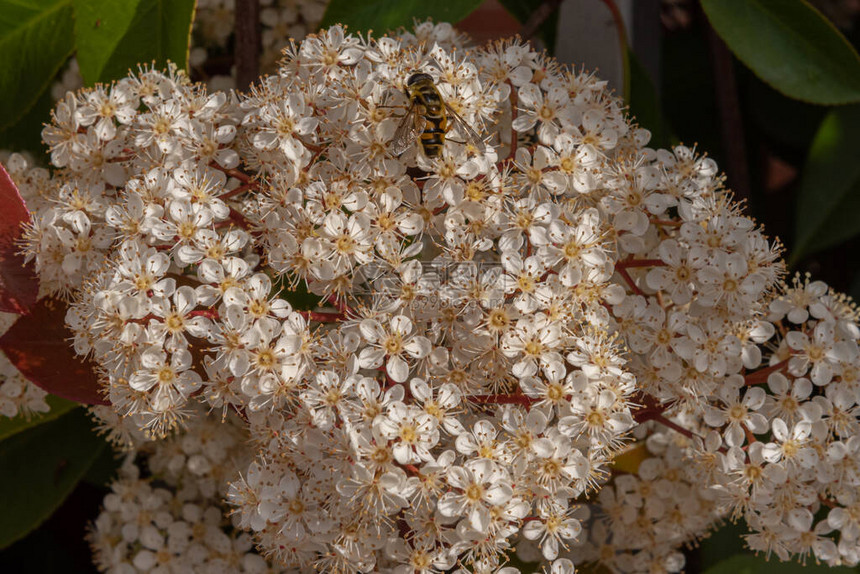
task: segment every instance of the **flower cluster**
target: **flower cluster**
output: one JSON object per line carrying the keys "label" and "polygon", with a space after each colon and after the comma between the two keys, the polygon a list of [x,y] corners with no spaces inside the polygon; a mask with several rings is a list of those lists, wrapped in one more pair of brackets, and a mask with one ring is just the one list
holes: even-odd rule
{"label": "flower cluster", "polygon": [[[785,557],[810,554],[831,564],[857,564],[855,409],[860,358],[854,308],[816,282],[782,288],[779,250],[731,199],[713,161],[686,147],[651,150],[648,133],[626,119],[621,102],[595,76],[570,70],[518,40],[500,41],[467,53],[450,25],[425,23],[395,35],[363,39],[336,26],[287,47],[277,75],[263,77],[248,94],[209,92],[177,71],[143,70],[115,84],[66,95],[43,133],[55,170],[11,170],[35,215],[26,237],[45,292],[72,301],[67,318],[77,352],[96,359],[113,411],[103,419],[118,440],[129,441],[142,429],[156,439],[185,424],[197,403],[229,419],[239,412],[255,448],[253,460],[235,461],[226,494],[237,526],[248,531],[265,554],[292,572],[518,572],[508,554],[539,559],[556,574],[573,572],[573,562],[598,561],[616,572],[677,571],[684,566],[677,546],[701,536],[723,517],[744,515],[753,530],[750,546]],[[442,123],[404,89],[414,73],[429,74],[434,85],[421,87],[425,103],[439,99],[447,121]],[[417,135],[432,125],[444,126],[440,153]],[[646,447],[649,458],[632,469],[621,463]],[[393,153],[394,142],[412,131],[405,153]],[[814,519],[822,504],[832,508],[825,519]]]}
{"label": "flower cluster", "polygon": [[[201,0],[197,5],[194,22],[195,45],[190,53],[195,72],[206,80],[209,85],[226,89],[234,88],[234,83],[230,69],[208,71],[207,60],[211,63],[225,52],[233,34],[235,14],[235,2],[224,0]],[[321,19],[328,0],[263,0],[261,13],[262,43],[261,67],[264,72],[273,71],[282,46],[291,38],[301,38],[314,29]],[[20,375],[15,368],[0,351],[0,374],[3,378],[0,384],[0,415],[14,417],[18,415],[29,416],[33,413],[48,411],[48,405],[44,401],[45,393]],[[52,98],[56,101],[62,100],[68,92],[79,89],[83,84],[77,61],[73,56],[51,87]],[[31,177],[40,177],[44,172],[39,171],[39,176],[25,173],[33,162],[31,158],[16,154],[9,163],[10,171],[15,170],[22,181],[30,182]],[[0,321],[0,334],[8,328],[14,320],[14,316],[2,314]],[[5,165],[10,155],[8,151],[0,150],[0,158]],[[37,181],[33,183],[37,188],[41,183]]]}
{"label": "flower cluster", "polygon": [[[223,492],[219,490],[226,475],[234,470],[236,463],[246,457],[242,443],[246,436],[234,416],[225,422],[200,417],[189,426],[187,433],[154,443],[138,442],[138,450],[128,455],[104,500],[104,508],[93,524],[88,537],[93,549],[96,564],[102,571],[119,574],[187,572],[205,574],[239,573],[254,574],[271,574],[278,571],[255,551],[252,537],[232,526],[221,503]],[[147,476],[141,476],[141,465],[149,470]],[[101,416],[110,417],[111,413],[102,412]]]}

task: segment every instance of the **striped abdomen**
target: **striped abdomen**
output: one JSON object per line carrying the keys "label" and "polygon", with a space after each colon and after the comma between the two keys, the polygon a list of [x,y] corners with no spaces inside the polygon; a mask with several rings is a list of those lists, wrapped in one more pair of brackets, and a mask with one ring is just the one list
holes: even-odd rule
{"label": "striped abdomen", "polygon": [[432,83],[422,83],[411,88],[411,97],[414,103],[423,107],[423,111],[421,115],[425,120],[424,130],[419,137],[424,153],[429,158],[434,158],[440,156],[444,145],[445,135],[448,129],[448,122],[444,104],[438,91]]}

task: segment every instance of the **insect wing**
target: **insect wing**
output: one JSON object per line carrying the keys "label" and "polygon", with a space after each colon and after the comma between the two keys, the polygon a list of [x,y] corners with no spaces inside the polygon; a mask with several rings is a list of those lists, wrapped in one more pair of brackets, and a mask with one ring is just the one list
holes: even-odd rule
{"label": "insect wing", "polygon": [[403,117],[395,132],[390,148],[391,153],[396,156],[399,156],[417,141],[419,133],[417,118],[417,107],[413,104],[407,111]]}
{"label": "insect wing", "polygon": [[481,152],[485,151],[485,144],[481,136],[453,109],[446,103],[445,105],[451,124],[457,127],[464,133],[468,143]]}

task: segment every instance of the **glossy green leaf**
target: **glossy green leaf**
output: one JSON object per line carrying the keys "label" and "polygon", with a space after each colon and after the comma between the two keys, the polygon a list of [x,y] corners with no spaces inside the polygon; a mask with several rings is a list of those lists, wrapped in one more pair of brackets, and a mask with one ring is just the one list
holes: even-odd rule
{"label": "glossy green leaf", "polygon": [[73,19],[71,0],[0,0],[0,129],[15,123],[32,107],[42,93],[48,88],[54,77],[73,50],[72,17]]}
{"label": "glossy green leaf", "polygon": [[44,153],[45,149],[41,136],[43,125],[51,121],[50,113],[54,106],[51,87],[43,91],[29,110],[7,127],[0,130],[0,148],[16,152],[25,151],[31,152],[35,157]]}
{"label": "glossy green leaf", "polygon": [[798,198],[795,245],[790,261],[792,265],[809,253],[831,246],[847,239],[860,232],[860,164],[857,160],[857,153],[860,148],[860,105],[834,109],[826,116],[814,138],[803,170]]}
{"label": "glossy green leaf", "polygon": [[75,36],[77,48],[77,56],[82,76],[87,86],[99,82],[109,82],[126,76],[131,69],[136,71],[138,62],[148,64],[154,61],[157,68],[165,67],[168,61],[174,62],[181,68],[187,68],[191,29],[196,4],[196,0],[73,0],[75,11]]}
{"label": "glossy green leaf", "polygon": [[742,99],[746,104],[746,115],[750,128],[758,128],[766,138],[780,149],[806,154],[817,130],[829,108],[804,102],[786,97],[755,77],[751,77],[746,86]]}
{"label": "glossy green leaf", "polygon": [[708,538],[701,541],[700,556],[705,574],[847,574],[856,570],[849,568],[832,568],[822,565],[816,565],[813,557],[808,558],[805,566],[795,562],[780,562],[774,555],[769,560],[763,555],[756,556],[746,548],[745,535],[750,533],[745,521],[741,520],[737,523],[727,523],[713,531]]}
{"label": "glossy green leaf", "polygon": [[82,409],[76,409],[54,421],[31,428],[0,442],[0,506],[0,548],[4,548],[24,536],[48,518],[69,494],[107,444],[93,430],[91,421]]}
{"label": "glossy green leaf", "polygon": [[17,416],[13,418],[0,417],[0,441],[1,441],[27,429],[52,421],[76,407],[80,406],[79,404],[53,395],[48,395],[45,400],[51,409],[46,413],[39,413],[29,417],[21,416]]}
{"label": "glossy green leaf", "polygon": [[103,449],[83,477],[82,481],[101,488],[109,488],[112,482],[117,479],[117,474],[124,460],[125,454],[116,452],[108,446]]}
{"label": "glossy green leaf", "polygon": [[860,101],[860,56],[837,29],[816,10],[803,0],[702,0],[702,6],[714,29],[738,58],[763,80],[782,93],[796,99],[825,105],[840,104]]}
{"label": "glossy green leaf", "polygon": [[355,31],[366,32],[373,29],[378,35],[402,26],[411,27],[416,19],[420,21],[430,18],[437,22],[448,22],[455,23],[466,17],[480,5],[482,0],[367,0],[363,1],[349,0],[332,0],[327,8],[321,24],[322,28],[335,24],[345,24]]}
{"label": "glossy green leaf", "polygon": [[652,137],[649,145],[653,148],[665,148],[671,145],[674,139],[663,115],[654,85],[647,71],[632,51],[628,50],[628,56],[630,65],[629,114],[634,117],[640,126],[650,131]]}

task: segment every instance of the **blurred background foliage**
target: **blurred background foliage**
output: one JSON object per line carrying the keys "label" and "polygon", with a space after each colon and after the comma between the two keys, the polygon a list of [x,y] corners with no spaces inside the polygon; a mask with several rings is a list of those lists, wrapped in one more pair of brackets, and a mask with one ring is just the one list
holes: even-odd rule
{"label": "blurred background foliage", "polygon": [[[728,185],[771,235],[781,239],[791,271],[807,272],[860,300],[860,60],[858,56],[860,0],[374,0],[331,0],[321,24],[345,23],[351,30],[380,32],[426,18],[455,22],[478,41],[520,33],[572,65],[601,69],[642,126],[651,129],[654,147],[683,142],[714,158],[726,173]],[[39,133],[59,95],[51,87],[74,54],[86,86],[117,79],[141,62],[164,66],[169,60],[186,69],[196,0],[0,0],[0,149],[29,152],[38,163],[47,163]],[[0,420],[0,572],[95,572],[84,537],[87,522],[93,519],[119,462],[94,431],[83,409],[61,399],[52,399],[52,412],[29,420]],[[687,573],[736,574],[850,571],[814,565],[783,564],[745,553],[742,524],[728,524],[687,550]],[[257,0],[236,0],[238,10]],[[599,61],[578,54],[603,53]]]}

